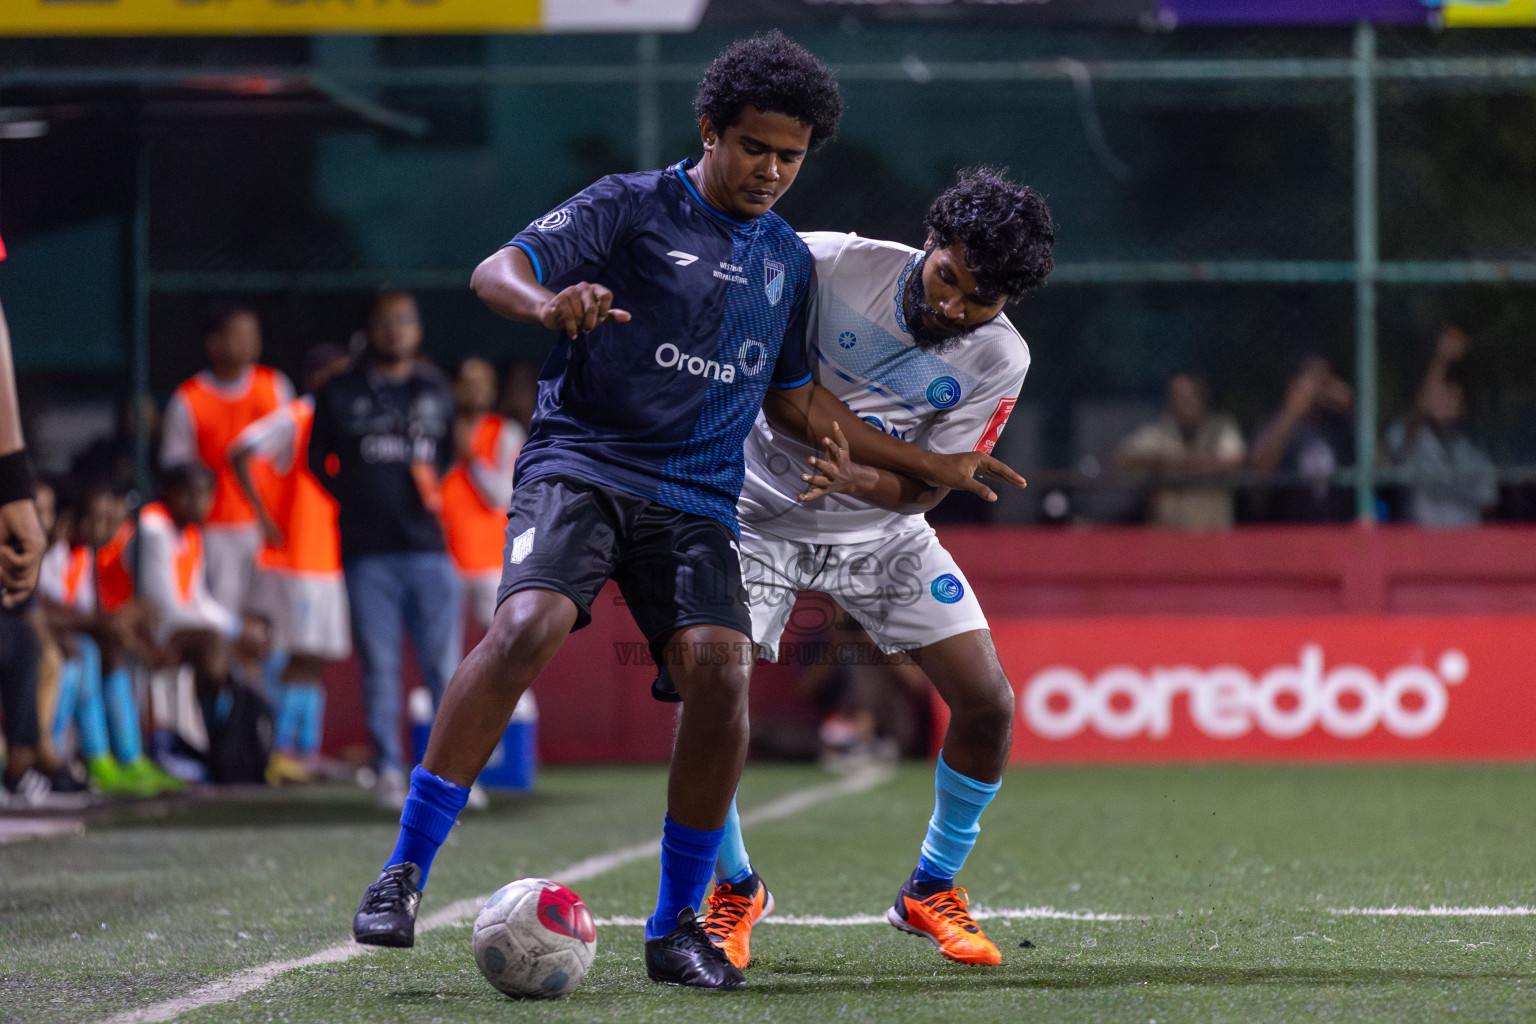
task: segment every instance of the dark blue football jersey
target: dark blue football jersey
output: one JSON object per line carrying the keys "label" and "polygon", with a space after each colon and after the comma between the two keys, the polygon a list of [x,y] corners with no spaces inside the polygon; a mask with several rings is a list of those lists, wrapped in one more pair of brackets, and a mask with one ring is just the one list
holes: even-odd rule
{"label": "dark blue football jersey", "polygon": [[530,434],[515,463],[514,483],[560,473],[605,483],[684,512],[715,518],[736,532],[736,505],[743,479],[743,446],[768,387],[796,387],[812,379],[803,337],[814,261],[794,231],[772,211],[751,221],[738,221],[707,204],[685,175],[691,160],[663,170],[605,177],[529,226],[509,243],[525,250],[541,283],[555,292],[580,281],[602,284],[614,293],[613,307],[630,312],[629,323],[606,325],[555,348],[543,367]]}

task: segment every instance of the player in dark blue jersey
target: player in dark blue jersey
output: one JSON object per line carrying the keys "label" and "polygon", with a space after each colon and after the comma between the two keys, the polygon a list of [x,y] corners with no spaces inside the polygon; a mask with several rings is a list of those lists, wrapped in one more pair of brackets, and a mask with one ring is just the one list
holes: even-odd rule
{"label": "player in dark blue jersey", "polygon": [[805,245],[770,208],[792,183],[806,154],[834,133],[842,106],[832,74],[811,55],[776,32],[731,45],[707,70],[696,99],[704,157],[657,171],[606,177],[532,224],[476,270],[472,286],[493,312],[562,331],[566,339],[544,364],[530,437],[518,459],[498,608],[487,636],[464,661],[445,692],[422,765],[413,774],[397,846],[353,919],[358,942],[404,946],[413,943],[415,913],[431,862],[500,737],[518,699],[570,633],[589,622],[592,599],[611,577],[683,700],[669,783],[658,903],[646,929],[646,966],[654,980],[711,988],[739,988],[744,980],[696,922],[746,751],[750,631],[736,548],[735,506],[743,477],[743,442],[760,408],[784,429],[820,439],[841,416],[854,458],[936,484],[990,494],[976,473],[1023,481],[982,452],[939,457],[865,427],[838,401],[812,383],[803,339],[812,263]]}

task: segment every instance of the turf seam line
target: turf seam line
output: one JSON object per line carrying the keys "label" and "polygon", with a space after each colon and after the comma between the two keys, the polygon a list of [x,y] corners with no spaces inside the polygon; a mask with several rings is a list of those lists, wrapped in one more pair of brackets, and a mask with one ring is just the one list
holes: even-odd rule
{"label": "turf seam line", "polygon": [[[302,968],[337,963],[379,952],[379,948],[347,941],[299,958],[275,962],[247,969],[183,995],[104,1018],[101,1024],[163,1024],[191,1011],[237,999],[270,983],[282,974]],[[744,827],[790,817],[825,801],[870,790],[891,778],[895,769],[879,765],[851,773],[833,782],[792,792],[741,815]],[[625,865],[660,854],[660,839],[624,847],[577,862],[551,874],[551,878],[568,883],[585,881]],[[418,921],[416,935],[472,920],[489,895],[458,900]]]}
{"label": "turf seam line", "polygon": [[1329,908],[1326,912],[1333,915],[1350,916],[1462,917],[1505,916],[1536,916],[1536,906],[1525,905],[1471,906],[1460,907],[1456,906],[1434,905],[1429,907],[1395,906],[1380,908]]}
{"label": "turf seam line", "polygon": [[[1063,911],[1048,906],[1015,908],[975,908],[970,912],[975,920],[1054,920],[1092,922],[1120,922],[1146,919],[1135,915],[1087,911]],[[757,925],[777,925],[811,927],[836,927],[888,925],[889,921],[884,914],[876,915],[853,915],[837,918],[812,915],[773,915],[760,919]],[[602,926],[632,927],[645,925],[645,918],[622,916],[595,919],[595,924]]]}

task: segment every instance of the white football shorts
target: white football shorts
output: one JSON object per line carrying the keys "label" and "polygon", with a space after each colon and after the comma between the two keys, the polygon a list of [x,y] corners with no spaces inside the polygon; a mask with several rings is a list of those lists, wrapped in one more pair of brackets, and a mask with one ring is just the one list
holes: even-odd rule
{"label": "white football shorts", "polygon": [[778,661],[781,642],[815,642],[824,640],[827,623],[794,620],[795,599],[800,591],[820,591],[830,596],[866,629],[880,649],[887,654],[913,650],[971,630],[986,629],[989,624],[969,583],[930,525],[914,516],[920,527],[864,542],[832,544],[788,540],[755,530],[750,524],[741,523],[740,550],[743,582],[747,590],[754,639],[763,658]]}
{"label": "white football shorts", "polygon": [[273,648],[330,660],[343,660],[351,654],[349,610],[343,574],[311,574],[258,571],[252,590],[251,609],[271,622]]}
{"label": "white football shorts", "polygon": [[260,528],[255,523],[238,526],[206,525],[202,528],[206,577],[211,597],[237,616],[248,609],[256,570],[256,557],[263,543]]}

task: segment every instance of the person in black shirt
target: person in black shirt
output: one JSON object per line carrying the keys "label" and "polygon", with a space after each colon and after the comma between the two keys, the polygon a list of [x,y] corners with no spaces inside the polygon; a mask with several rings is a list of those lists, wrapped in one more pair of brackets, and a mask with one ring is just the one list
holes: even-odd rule
{"label": "person in black shirt", "polygon": [[1306,357],[1289,385],[1283,405],[1256,437],[1249,454],[1251,468],[1260,473],[1282,473],[1288,479],[1270,489],[1267,519],[1282,522],[1345,522],[1353,517],[1354,505],[1350,489],[1333,484],[1334,473],[1355,463],[1353,389],[1334,372],[1326,359],[1315,355]]}
{"label": "person in black shirt", "polygon": [[455,403],[444,375],[419,357],[423,334],[416,303],[409,294],[391,290],[376,297],[369,316],[367,349],[356,367],[332,380],[315,395],[315,417],[307,455],[312,472],[338,501],[341,550],[355,640],[362,662],[365,715],[377,755],[376,803],[397,809],[403,806],[406,787],[400,737],[402,627],[409,630],[425,683],[438,698],[460,660],[460,583],[448,557],[437,515],[439,479],[453,461],[452,420]]}

